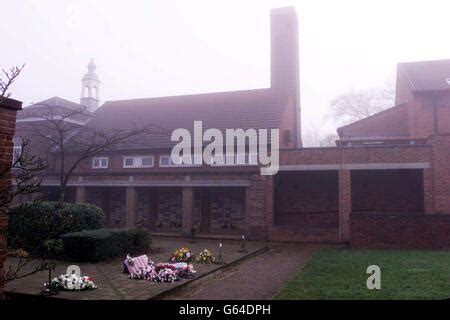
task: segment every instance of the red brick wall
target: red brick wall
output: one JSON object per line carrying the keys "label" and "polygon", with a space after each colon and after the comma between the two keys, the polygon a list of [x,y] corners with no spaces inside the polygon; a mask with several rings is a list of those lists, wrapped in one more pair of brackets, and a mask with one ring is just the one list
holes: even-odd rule
{"label": "red brick wall", "polygon": [[426,92],[424,93],[416,93],[412,95],[412,99],[408,103],[408,108],[409,124],[411,136],[418,137],[427,137],[434,134],[441,134],[450,133],[450,93],[446,92]]}
{"label": "red brick wall", "polygon": [[442,93],[436,100],[436,119],[437,123],[436,126],[436,130],[438,134],[446,133],[450,133],[450,93],[446,92],[447,93]]}
{"label": "red brick wall", "polygon": [[[294,148],[298,145],[297,136],[297,124],[296,117],[297,115],[295,102],[294,101],[292,95],[288,99],[287,105],[285,106],[283,111],[279,128],[279,144],[280,148]],[[286,142],[285,135],[289,134],[290,140]]]}
{"label": "red brick wall", "polygon": [[280,214],[276,212],[275,219],[275,224],[278,226],[288,225],[292,226],[314,228],[324,228],[337,227],[339,223],[338,211],[334,211],[330,212],[324,212],[304,213],[300,212],[294,213],[288,213]]}
{"label": "red brick wall", "polygon": [[254,240],[266,240],[268,236],[268,226],[273,225],[273,205],[272,182],[272,176],[262,176],[258,174],[250,176],[250,186],[246,188],[246,195],[245,199],[246,203],[246,210],[245,219],[246,229],[245,231],[249,239]]}
{"label": "red brick wall", "polygon": [[269,228],[268,235],[268,240],[272,241],[291,242],[306,242],[329,243],[339,243],[339,228],[303,228],[296,226],[273,226]]}
{"label": "red brick wall", "polygon": [[351,236],[350,243],[352,247],[365,248],[373,248],[422,249],[431,249],[450,248],[450,215],[440,214],[383,214],[370,213],[366,214],[351,214]]}
{"label": "red brick wall", "polygon": [[429,139],[429,143],[433,146],[433,163],[432,167],[433,177],[432,190],[434,202],[434,212],[439,213],[450,214],[450,142],[450,134],[433,136]]}
{"label": "red brick wall", "polygon": [[416,145],[414,146],[384,146],[376,147],[372,146],[368,147],[340,148],[333,147],[323,148],[311,148],[282,150],[280,153],[280,165],[333,164],[358,163],[391,163],[414,162],[424,162],[431,161],[432,157],[432,148],[428,145]]}
{"label": "red brick wall", "polygon": [[[0,172],[2,171],[10,165],[12,161],[12,156],[13,146],[12,139],[14,134],[15,128],[16,111],[20,109],[22,104],[21,102],[10,99],[6,99],[0,102]],[[0,300],[3,296],[3,288],[4,284],[3,281],[4,273],[3,266],[6,256],[7,249],[6,236],[7,225],[8,221],[7,216],[0,214]],[[10,188],[10,181],[8,177],[0,177],[0,188]]]}

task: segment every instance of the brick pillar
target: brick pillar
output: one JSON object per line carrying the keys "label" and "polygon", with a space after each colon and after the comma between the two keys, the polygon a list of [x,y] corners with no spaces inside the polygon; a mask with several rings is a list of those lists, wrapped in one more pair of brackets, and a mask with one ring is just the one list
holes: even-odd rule
{"label": "brick pillar", "polygon": [[182,194],[182,231],[184,235],[190,235],[191,233],[191,229],[193,225],[193,220],[194,198],[194,192],[193,187],[183,187]]}
{"label": "brick pillar", "polygon": [[79,186],[77,187],[76,188],[76,198],[75,202],[78,203],[82,203],[86,202],[86,187],[84,186]]}
{"label": "brick pillar", "polygon": [[350,225],[351,203],[351,177],[350,170],[340,170],[339,173],[339,235],[340,241],[344,242],[350,240]]}
{"label": "brick pillar", "polygon": [[263,241],[268,239],[268,231],[269,229],[268,222],[272,214],[271,203],[272,191],[268,195],[268,190],[271,190],[271,177],[255,174],[251,176],[250,181],[249,179],[250,185],[246,189],[246,217],[248,240],[259,240]]}
{"label": "brick pillar", "polygon": [[267,234],[270,234],[269,230],[273,227],[274,223],[274,176],[267,176],[266,179],[266,210],[267,218],[266,222],[267,230]]}
{"label": "brick pillar", "polygon": [[[450,214],[450,190],[449,186],[450,174],[450,156],[449,152],[450,148],[450,135],[434,135],[429,138],[428,143],[432,145],[433,155],[432,169],[433,181],[433,209],[434,213],[445,214]],[[429,176],[425,171],[423,175]],[[425,207],[427,211],[427,203]],[[428,171],[429,169],[424,170]]]}
{"label": "brick pillar", "polygon": [[130,187],[126,187],[126,193],[125,220],[125,225],[127,228],[131,228],[136,226],[136,222],[137,200],[137,194],[136,187],[128,186]]}
{"label": "brick pillar", "polygon": [[425,213],[434,213],[434,209],[433,190],[433,172],[431,168],[428,168],[423,170],[423,178],[424,200],[424,209]]}
{"label": "brick pillar", "polygon": [[[23,103],[12,99],[0,98],[0,172],[3,172],[4,170],[9,168],[12,162],[13,142],[12,142],[15,131],[16,111],[21,109],[22,104]],[[4,283],[4,272],[3,268],[6,257],[7,243],[7,238],[6,238],[8,219],[6,215],[0,213],[0,300],[4,297],[3,293]],[[7,190],[12,187],[8,171],[6,174],[0,177],[0,189]]]}
{"label": "brick pillar", "polygon": [[245,191],[245,213],[243,217],[243,227],[244,233],[248,235],[249,233],[250,226],[251,206],[251,194],[250,187],[246,187],[244,193]]}

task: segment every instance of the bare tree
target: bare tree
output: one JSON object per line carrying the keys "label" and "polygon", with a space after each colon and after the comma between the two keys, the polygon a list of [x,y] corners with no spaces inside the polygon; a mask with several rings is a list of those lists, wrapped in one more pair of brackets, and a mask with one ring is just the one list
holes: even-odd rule
{"label": "bare tree", "polygon": [[29,146],[29,139],[21,139],[21,145],[20,152],[15,152],[11,165],[5,167],[0,170],[0,179],[5,178],[10,178],[12,182],[12,186],[10,187],[0,189],[0,214],[7,214],[11,204],[16,196],[34,193],[39,191],[41,179],[38,174],[43,171],[47,166],[46,161],[38,157],[31,152]]}
{"label": "bare tree", "polygon": [[25,65],[24,63],[21,67],[18,66],[10,68],[9,70],[2,69],[2,71],[4,78],[0,78],[0,103],[5,98],[9,98],[11,94],[8,90],[10,89],[10,87],[18,76],[19,76]]}
{"label": "bare tree", "polygon": [[321,137],[321,133],[319,127],[312,123],[310,123],[304,126],[303,125],[302,141],[304,146],[307,147],[318,147],[320,144]]}
{"label": "bare tree", "polygon": [[28,257],[20,257],[14,265],[9,265],[8,269],[5,273],[3,281],[5,283],[7,283],[17,279],[24,278],[43,271],[53,270],[56,264],[54,261],[50,261],[45,259],[43,259],[38,262]]}
{"label": "bare tree", "polygon": [[336,134],[329,134],[324,137],[320,139],[319,144],[320,147],[335,147],[336,145],[336,140],[340,139],[338,138],[340,137]]}
{"label": "bare tree", "polygon": [[344,124],[362,119],[372,115],[395,105],[395,91],[393,83],[387,82],[384,87],[361,90],[351,90],[334,98],[331,102],[331,118],[341,124]]}
{"label": "bare tree", "polygon": [[304,129],[303,139],[303,143],[305,147],[329,147],[336,146],[335,141],[339,139],[338,134],[328,133],[324,132],[322,129],[315,125],[310,123]]}
{"label": "bare tree", "polygon": [[[0,167],[0,179],[11,179],[12,183],[12,187],[10,186],[0,188],[0,214],[7,214],[10,206],[14,198],[22,194],[29,194],[38,191],[41,180],[36,175],[46,167],[45,161],[32,154],[29,147],[29,139],[21,139],[21,148],[19,153],[15,152],[13,159],[10,165],[7,165]],[[10,97],[9,89],[18,76],[19,76],[25,65],[19,67],[17,66],[9,69],[9,71],[2,69],[3,74],[5,78],[0,78],[0,104],[3,99]]]}
{"label": "bare tree", "polygon": [[[32,153],[30,149],[29,139],[20,139],[21,146],[19,152],[14,150],[13,158],[10,163],[0,167],[0,180],[7,179],[11,179],[11,184],[2,185],[0,188],[0,214],[7,214],[15,198],[21,195],[34,193],[38,191],[40,186],[41,180],[37,175],[46,168],[47,164],[46,162]],[[1,281],[4,283],[39,272],[47,268],[48,263],[44,261],[40,264],[36,266],[26,273],[19,273],[32,260],[29,258],[20,258],[16,266],[9,266],[5,275],[0,277]],[[20,74],[25,65],[19,67],[13,67],[8,71],[1,69],[5,78],[0,78],[0,104],[5,99],[10,97],[11,93],[8,91],[15,80]],[[6,237],[6,233],[2,236]]]}
{"label": "bare tree", "polygon": [[47,105],[47,109],[44,115],[37,112],[28,114],[32,117],[37,117],[42,120],[30,124],[30,132],[34,137],[38,137],[47,142],[51,146],[53,154],[57,155],[59,180],[59,203],[64,203],[67,185],[74,172],[82,162],[105,151],[113,149],[119,144],[125,143],[134,137],[145,134],[170,134],[165,130],[153,124],[139,125],[132,124],[129,129],[121,129],[103,130],[95,128],[88,123],[83,125],[75,123],[73,120],[81,117],[86,116],[86,108],[82,107],[72,110],[61,110],[61,108]]}

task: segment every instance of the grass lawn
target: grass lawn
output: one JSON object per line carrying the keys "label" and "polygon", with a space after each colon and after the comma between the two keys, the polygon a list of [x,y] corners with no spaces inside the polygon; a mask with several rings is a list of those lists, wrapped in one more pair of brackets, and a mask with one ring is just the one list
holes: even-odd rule
{"label": "grass lawn", "polygon": [[[303,269],[276,295],[275,299],[446,299],[450,298],[450,251],[411,251],[389,250],[360,250],[338,249],[325,249],[316,252]],[[381,290],[367,290],[366,282],[369,275],[365,271],[369,265],[378,265],[381,270]]]}

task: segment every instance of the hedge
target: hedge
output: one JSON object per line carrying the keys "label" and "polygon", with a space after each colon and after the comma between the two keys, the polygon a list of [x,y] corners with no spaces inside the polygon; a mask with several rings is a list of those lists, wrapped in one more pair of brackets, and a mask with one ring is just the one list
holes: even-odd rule
{"label": "hedge", "polygon": [[93,205],[87,204],[80,204],[64,203],[61,208],[59,202],[38,201],[24,203],[12,209],[9,213],[8,242],[11,247],[16,248],[22,248],[30,252],[37,253],[41,253],[45,252],[45,242],[48,240],[57,239],[60,235],[72,232],[76,232],[89,229],[99,229],[104,227],[105,218],[101,209]]}
{"label": "hedge", "polygon": [[87,261],[92,262],[101,261],[120,256],[124,256],[128,253],[145,253],[150,249],[151,241],[150,235],[147,231],[138,229],[101,229],[97,230],[89,230],[73,233],[69,233],[61,236],[63,247],[63,253],[66,258],[75,261],[83,262]]}

